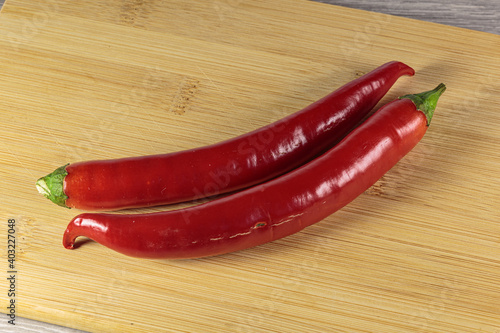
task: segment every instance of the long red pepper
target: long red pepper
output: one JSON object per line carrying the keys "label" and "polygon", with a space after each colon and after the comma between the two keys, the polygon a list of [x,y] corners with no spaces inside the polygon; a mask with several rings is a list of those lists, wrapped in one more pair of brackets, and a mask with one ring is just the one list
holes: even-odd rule
{"label": "long red pepper", "polygon": [[77,236],[86,236],[116,251],[130,256],[148,258],[193,258],[216,255],[244,249],[285,237],[325,218],[351,201],[371,186],[417,144],[425,134],[439,97],[446,89],[442,83],[435,89],[424,93],[405,96],[384,106],[348,135],[337,145],[321,156],[301,167],[283,176],[240,192],[196,206],[164,212],[128,215],[89,213],[79,215],[70,222],[64,234],[63,245],[67,248],[72,249]]}
{"label": "long red pepper", "polygon": [[110,160],[87,161],[67,165],[38,180],[37,189],[56,204],[66,207],[88,210],[110,210],[168,204],[216,195],[237,190],[263,182],[293,169],[320,154],[336,143],[364,118],[386,93],[400,76],[414,74],[414,70],[401,62],[390,62],[351,82],[302,110],[274,123],[244,135],[210,146],[166,154]]}

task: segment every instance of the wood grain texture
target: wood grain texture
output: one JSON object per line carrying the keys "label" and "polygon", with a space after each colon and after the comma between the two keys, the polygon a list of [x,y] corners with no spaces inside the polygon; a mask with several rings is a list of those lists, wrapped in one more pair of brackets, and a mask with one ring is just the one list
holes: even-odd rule
{"label": "wood grain texture", "polygon": [[[443,24],[486,32],[500,34],[500,2],[493,0],[487,0],[473,1],[469,0],[413,1],[407,1],[403,2],[394,0],[384,1],[342,0],[311,0],[317,2],[376,12]],[[4,4],[5,0],[0,0],[0,7]]]}
{"label": "wood grain texture", "polygon": [[0,326],[0,331],[4,333],[81,333],[85,331],[76,329],[72,329],[67,327],[56,325],[20,317],[15,320],[16,324],[15,329],[9,324],[4,321]]}
{"label": "wood grain texture", "polygon": [[[0,135],[2,221],[12,216],[18,220],[19,315],[94,332],[210,331],[225,332],[497,332],[500,328],[500,284],[499,165],[500,88],[498,84],[500,40],[498,36],[305,1],[219,1],[207,3],[192,1],[80,1],[46,0],[36,3],[26,0],[9,0],[0,17],[0,32],[7,37],[0,41],[0,111],[3,122]],[[78,212],[62,210],[39,196],[33,186],[36,178],[69,161],[171,151],[215,142],[269,123],[304,106],[356,76],[392,58],[404,61],[416,68],[417,76],[400,80],[384,101],[401,94],[428,89],[443,80],[448,85],[428,134],[415,150],[363,195],[342,211],[294,236],[253,249],[219,257],[186,261],[147,261],[127,258],[90,243],[76,251],[64,250],[59,242],[66,223]],[[21,322],[23,328],[63,332],[64,328]],[[0,242],[0,252],[5,263],[5,244]],[[1,292],[1,303],[6,305],[6,293]]]}
{"label": "wood grain texture", "polygon": [[394,15],[420,20],[432,22],[497,34],[500,34],[500,2],[493,0],[481,0],[475,1],[465,0],[417,1],[375,1],[353,0],[316,0],[319,2],[376,12]]}

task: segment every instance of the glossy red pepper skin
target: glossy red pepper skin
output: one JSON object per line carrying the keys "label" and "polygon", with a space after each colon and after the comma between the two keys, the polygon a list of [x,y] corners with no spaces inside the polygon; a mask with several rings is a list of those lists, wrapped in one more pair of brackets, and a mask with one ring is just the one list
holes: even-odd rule
{"label": "glossy red pepper skin", "polygon": [[277,122],[230,140],[200,148],[166,154],[112,160],[90,161],[71,164],[66,167],[67,174],[64,179],[65,205],[70,208],[97,211],[171,204],[234,191],[266,181],[291,170],[317,156],[339,141],[369,113],[401,75],[413,75],[415,70],[400,62],[390,62],[351,82],[302,110]]}
{"label": "glossy red pepper skin", "polygon": [[90,213],[81,214],[70,221],[63,238],[63,246],[72,249],[77,236],[85,236],[120,253],[135,257],[168,259],[193,258],[216,255],[244,249],[275,240],[292,234],[327,217],[350,202],[370,187],[390,169],[420,141],[428,128],[428,120],[423,112],[418,109],[413,101],[405,98],[391,102],[380,109],[349,134],[337,145],[321,156],[291,172],[275,179],[231,195],[202,204],[182,209],[156,213],[127,215]]}

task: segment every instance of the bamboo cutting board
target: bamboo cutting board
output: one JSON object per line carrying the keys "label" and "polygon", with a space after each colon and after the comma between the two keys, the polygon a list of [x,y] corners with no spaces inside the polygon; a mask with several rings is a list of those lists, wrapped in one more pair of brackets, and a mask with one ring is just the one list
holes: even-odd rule
{"label": "bamboo cutting board", "polygon": [[[1,234],[5,235],[0,247],[4,271],[8,271],[7,254],[8,219],[16,220],[16,315],[95,332],[500,332],[500,135],[499,36],[379,14],[303,1],[244,1],[238,0],[192,1],[116,0],[94,1],[40,0],[8,0],[0,15],[0,113]],[[417,69],[414,78],[401,78],[384,99],[383,104],[399,95],[427,90],[444,81],[449,88],[440,100],[432,125],[421,143],[367,192],[339,212],[293,236],[255,248],[212,258],[170,261],[127,258],[90,241],[72,252],[61,247],[61,237],[68,221],[80,211],[58,208],[36,192],[35,180],[67,162],[177,151],[221,141],[273,122],[305,106],[352,79],[390,60],[400,60]],[[9,286],[4,281],[0,311],[7,312]],[[182,207],[178,206],[146,209],[152,211]]]}

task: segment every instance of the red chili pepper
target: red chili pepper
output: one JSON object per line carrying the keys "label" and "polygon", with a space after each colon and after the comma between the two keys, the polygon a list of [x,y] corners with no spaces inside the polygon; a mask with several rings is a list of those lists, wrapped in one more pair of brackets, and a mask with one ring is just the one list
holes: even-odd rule
{"label": "red chili pepper", "polygon": [[317,156],[336,143],[361,121],[386,93],[400,76],[414,74],[414,70],[401,62],[390,62],[351,82],[302,110],[279,121],[239,137],[209,146],[167,154],[111,160],[91,161],[69,164],[38,180],[37,189],[52,201],[64,207],[92,210],[109,210],[176,203],[233,191],[257,184],[289,171]]}
{"label": "red chili pepper", "polygon": [[216,255],[244,249],[285,237],[323,219],[347,204],[371,186],[417,144],[425,134],[439,97],[446,89],[442,83],[436,89],[420,94],[405,96],[384,106],[348,135],[337,145],[321,156],[291,172],[275,179],[231,195],[202,204],[182,209],[156,213],[127,215],[90,213],[81,214],[70,222],[64,234],[63,245],[70,250],[78,236],[85,236],[125,255],[147,258],[193,258]]}

